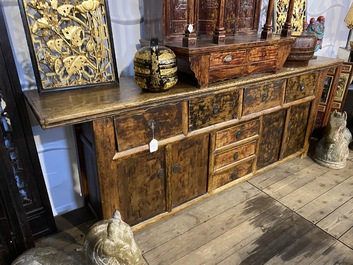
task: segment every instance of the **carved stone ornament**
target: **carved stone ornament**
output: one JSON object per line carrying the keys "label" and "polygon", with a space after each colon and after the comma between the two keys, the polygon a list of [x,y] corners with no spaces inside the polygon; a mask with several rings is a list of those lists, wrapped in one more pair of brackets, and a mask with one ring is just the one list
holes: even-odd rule
{"label": "carved stone ornament", "polygon": [[345,112],[342,113],[335,111],[331,114],[329,122],[325,129],[323,137],[319,141],[316,146],[315,150],[314,159],[317,163],[326,167],[334,169],[340,169],[346,167],[346,160],[349,154],[349,145],[352,141],[352,134],[346,126],[347,122],[347,113]]}
{"label": "carved stone ornament", "polygon": [[108,11],[108,7],[104,0],[24,0],[19,1],[27,39],[28,42],[37,83],[40,92],[94,85],[113,82],[117,81],[116,67]]}
{"label": "carved stone ornament", "polygon": [[132,231],[129,225],[122,221],[119,211],[115,211],[113,218],[106,220],[99,221],[91,227],[85,238],[83,250],[77,251],[60,251],[53,248],[33,248],[25,252],[16,259],[11,265],[80,265],[84,264],[91,265],[142,265],[146,264],[140,250],[135,242]]}

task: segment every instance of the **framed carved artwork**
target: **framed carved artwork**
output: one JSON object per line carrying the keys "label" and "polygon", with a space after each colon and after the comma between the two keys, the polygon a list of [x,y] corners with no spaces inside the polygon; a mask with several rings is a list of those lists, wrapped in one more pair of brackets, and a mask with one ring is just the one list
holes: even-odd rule
{"label": "framed carved artwork", "polygon": [[[306,21],[306,13],[307,5],[306,0],[296,0],[294,4],[292,20],[292,35],[299,35],[302,33],[303,29],[303,21]],[[282,26],[286,21],[288,10],[290,0],[276,0],[276,2],[274,14],[274,29],[276,34],[280,34],[282,29]]]}
{"label": "framed carved artwork", "polygon": [[320,101],[320,104],[327,104],[330,94],[334,77],[335,76],[328,75],[325,80],[323,85],[323,89]]}
{"label": "framed carved artwork", "polygon": [[68,0],[20,0],[19,3],[27,40],[30,52],[36,80],[39,92],[44,92],[86,87],[118,82],[117,71],[111,29],[108,6],[106,0],[86,0],[82,1]]}
{"label": "framed carved artwork", "polygon": [[353,62],[344,62],[342,68],[337,84],[337,88],[333,98],[333,102],[331,112],[335,110],[339,111],[340,113],[343,109],[344,103],[347,95],[348,89],[352,79],[353,66]]}

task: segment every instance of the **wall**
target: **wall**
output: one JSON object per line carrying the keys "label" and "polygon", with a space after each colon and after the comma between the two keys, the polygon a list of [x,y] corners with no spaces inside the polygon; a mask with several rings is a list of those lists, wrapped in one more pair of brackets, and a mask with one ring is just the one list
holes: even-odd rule
{"label": "wall", "polygon": [[[52,203],[54,213],[60,214],[75,208],[82,206],[82,202],[77,165],[75,142],[71,126],[43,131],[33,118],[33,130],[41,163]],[[139,40],[143,34],[142,26],[143,16],[143,0],[108,0],[112,25],[115,51],[117,59],[118,76],[133,76],[133,57],[139,46]],[[339,47],[345,46],[348,34],[348,30],[343,21],[346,13],[353,0],[327,0],[323,1],[307,0],[307,18],[324,15],[326,19],[326,29],[324,37],[323,48],[316,54],[321,56],[336,57]],[[1,0],[4,7],[9,30],[21,83],[24,89],[35,89],[36,87],[28,50],[20,17],[17,0]],[[262,14],[266,13],[267,0],[263,0]],[[263,26],[265,15],[261,16],[259,29]]]}

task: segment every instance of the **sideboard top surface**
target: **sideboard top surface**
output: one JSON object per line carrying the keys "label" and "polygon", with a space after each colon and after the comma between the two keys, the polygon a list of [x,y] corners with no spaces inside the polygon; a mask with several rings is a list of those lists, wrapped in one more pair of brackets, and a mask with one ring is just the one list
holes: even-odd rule
{"label": "sideboard top surface", "polygon": [[24,96],[42,128],[44,129],[67,125],[71,125],[93,120],[98,118],[105,117],[121,112],[132,110],[142,106],[155,105],[161,102],[173,102],[197,96],[211,94],[217,91],[221,91],[259,82],[269,81],[276,78],[286,77],[308,71],[322,68],[326,68],[341,64],[343,60],[319,57],[310,61],[307,67],[290,68],[284,67],[275,73],[266,73],[253,75],[211,84],[206,88],[198,88],[193,85],[181,82],[166,92],[158,93],[145,92],[135,84],[133,78],[129,77],[124,77],[119,79],[119,84],[106,86],[100,86],[81,89],[39,94],[37,90],[30,90],[24,91]]}

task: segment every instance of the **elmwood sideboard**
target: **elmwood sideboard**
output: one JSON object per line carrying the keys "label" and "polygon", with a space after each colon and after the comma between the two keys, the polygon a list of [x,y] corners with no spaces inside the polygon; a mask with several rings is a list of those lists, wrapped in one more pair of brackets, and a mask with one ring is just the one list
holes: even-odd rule
{"label": "elmwood sideboard", "polygon": [[[306,156],[322,91],[324,80],[328,71],[342,64],[342,60],[319,57],[310,61],[308,66],[295,68],[283,68],[275,73],[258,74],[212,84],[205,88],[200,88],[181,81],[169,91],[161,93],[144,93],[134,82],[132,78],[120,78],[119,85],[40,94],[35,91],[24,91],[25,98],[43,128],[48,128],[66,125],[75,125],[77,129],[77,138],[83,182],[90,204],[100,218],[110,218],[115,208],[120,211],[124,220],[131,225],[144,224],[162,217],[195,201],[253,176],[296,156]],[[154,138],[158,140],[158,151],[150,152],[149,142]]]}

